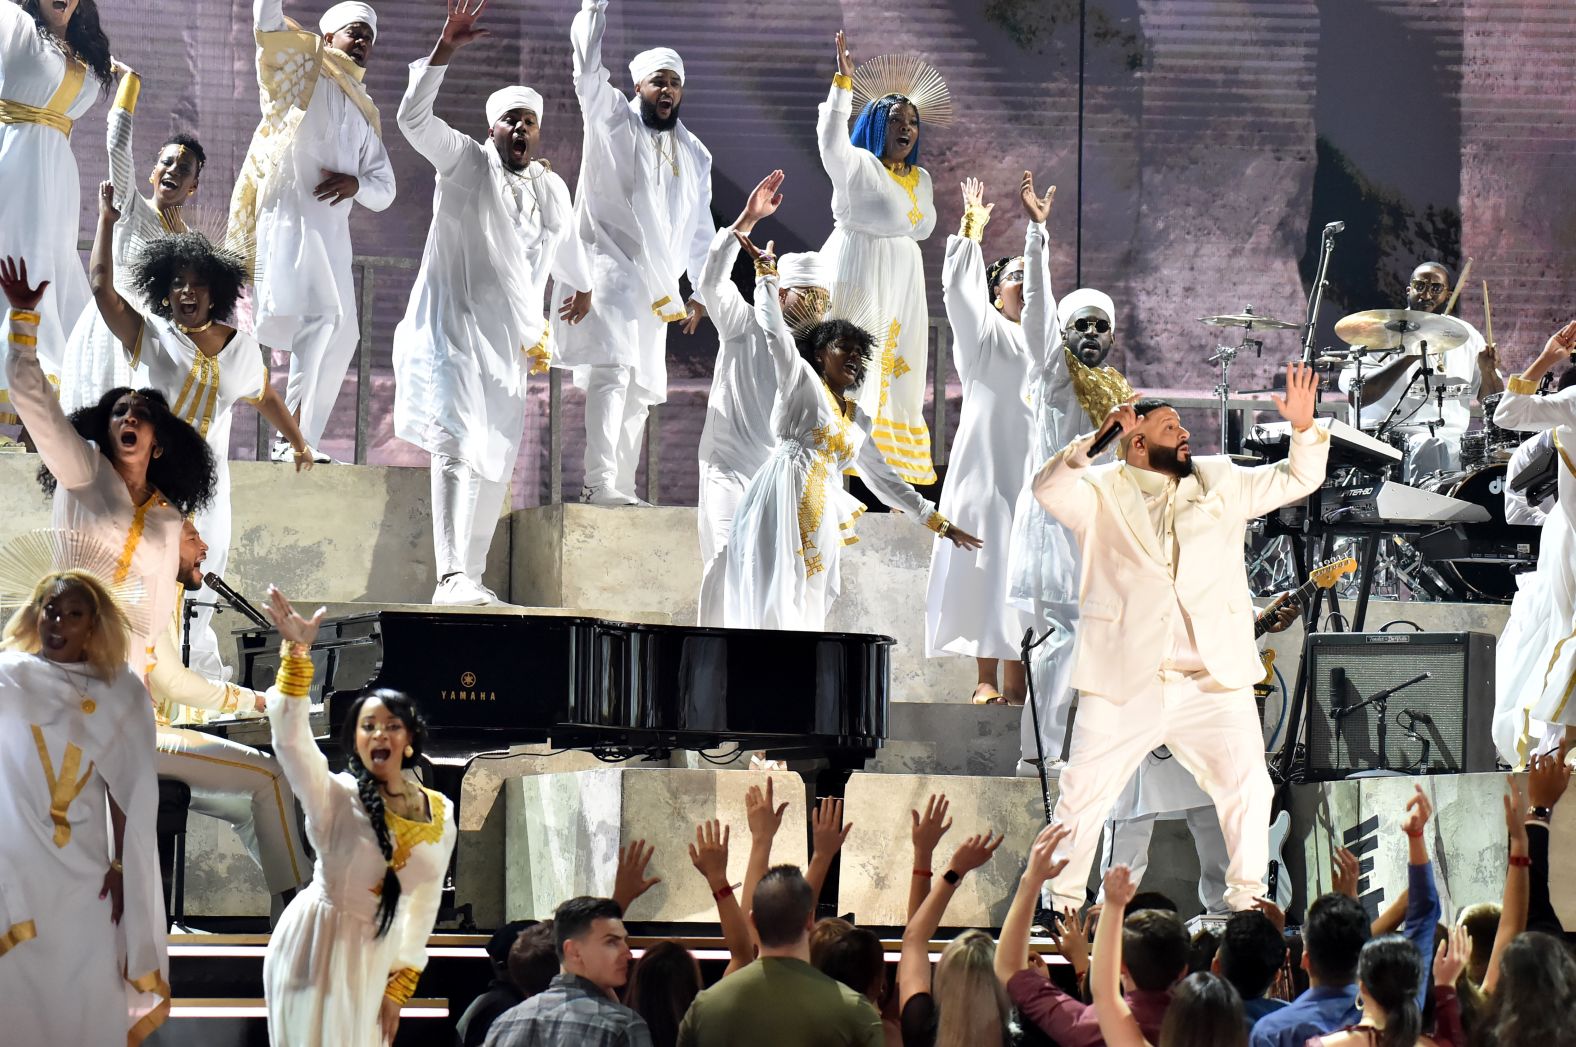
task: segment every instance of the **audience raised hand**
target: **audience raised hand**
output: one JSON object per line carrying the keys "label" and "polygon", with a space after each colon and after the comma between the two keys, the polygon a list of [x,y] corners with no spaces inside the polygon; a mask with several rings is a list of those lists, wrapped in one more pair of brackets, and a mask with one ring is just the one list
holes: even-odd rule
{"label": "audience raised hand", "polygon": [[907,915],[911,920],[928,894],[933,873],[932,867],[934,851],[940,840],[953,825],[949,815],[950,803],[945,793],[929,795],[923,815],[916,809],[911,810],[911,837],[914,855],[914,862],[911,876]]}
{"label": "audience raised hand", "polygon": [[643,839],[638,839],[620,848],[611,898],[618,903],[627,917],[631,904],[661,881],[660,877],[646,878],[645,872],[654,852],[654,846],[649,844]]}
{"label": "audience raised hand", "polygon": [[811,814],[812,846],[811,859],[805,875],[813,890],[815,897],[819,899],[831,866],[853,826],[852,822],[843,823],[844,799],[835,797],[824,797],[819,800]]}

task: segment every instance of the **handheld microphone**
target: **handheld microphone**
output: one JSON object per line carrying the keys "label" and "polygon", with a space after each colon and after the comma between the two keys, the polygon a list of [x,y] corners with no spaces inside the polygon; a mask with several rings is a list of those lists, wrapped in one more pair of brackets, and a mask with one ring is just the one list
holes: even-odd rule
{"label": "handheld microphone", "polygon": [[1343,221],[1334,221],[1327,224],[1324,228],[1324,235],[1333,235],[1344,231],[1345,225]]}
{"label": "handheld microphone", "polygon": [[242,596],[236,592],[215,573],[209,571],[203,575],[204,583],[235,610],[261,628],[272,628],[271,623],[252,605]]}
{"label": "handheld microphone", "polygon": [[1086,451],[1086,456],[1092,460],[1104,452],[1122,433],[1122,428],[1120,424],[1113,424],[1104,432],[1099,435]]}

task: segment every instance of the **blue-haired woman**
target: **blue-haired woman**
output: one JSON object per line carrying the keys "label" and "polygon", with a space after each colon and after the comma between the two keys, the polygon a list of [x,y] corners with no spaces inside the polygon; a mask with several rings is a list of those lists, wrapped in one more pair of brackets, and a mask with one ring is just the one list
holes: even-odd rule
{"label": "blue-haired woman", "polygon": [[[819,108],[818,137],[821,160],[833,183],[834,230],[821,252],[832,261],[835,284],[865,288],[877,312],[889,320],[877,337],[870,378],[859,393],[859,407],[872,419],[875,445],[903,479],[919,486],[936,482],[923,410],[928,356],[928,316],[920,242],[934,230],[936,217],[930,174],[918,166],[921,108],[908,94],[886,93],[865,104],[851,132],[847,129],[854,89],[854,66],[842,31],[837,34],[838,69],[827,101]],[[937,111],[950,105],[932,70],[925,66]]]}

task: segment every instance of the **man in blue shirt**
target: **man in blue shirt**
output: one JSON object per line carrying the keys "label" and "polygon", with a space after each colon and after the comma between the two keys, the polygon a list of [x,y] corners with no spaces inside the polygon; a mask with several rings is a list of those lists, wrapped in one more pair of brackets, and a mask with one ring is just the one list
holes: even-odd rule
{"label": "man in blue shirt", "polygon": [[[1361,1016],[1357,1003],[1356,973],[1360,951],[1371,935],[1368,915],[1356,898],[1334,893],[1322,895],[1310,906],[1304,930],[1303,966],[1310,976],[1310,988],[1286,1006],[1263,1016],[1253,1028],[1250,1047],[1304,1047],[1308,1039],[1357,1024]],[[1408,902],[1403,933],[1426,958],[1433,955],[1433,937],[1441,912],[1423,832],[1433,808],[1420,786],[1408,803],[1401,824],[1409,843]],[[1426,972],[1416,992],[1419,1008],[1423,1006],[1428,984]]]}
{"label": "man in blue shirt", "polygon": [[1212,966],[1213,972],[1232,984],[1241,996],[1247,1025],[1250,1029],[1264,1016],[1287,1006],[1287,1001],[1266,997],[1285,961],[1287,949],[1282,930],[1261,910],[1245,910],[1233,914],[1225,925]]}

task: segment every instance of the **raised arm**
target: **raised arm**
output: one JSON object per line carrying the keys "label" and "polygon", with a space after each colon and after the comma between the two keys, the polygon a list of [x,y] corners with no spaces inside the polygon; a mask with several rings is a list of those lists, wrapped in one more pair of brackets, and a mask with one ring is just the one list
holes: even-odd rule
{"label": "raised arm", "polygon": [[122,215],[115,202],[116,189],[111,181],[99,185],[99,215],[89,264],[89,282],[98,310],[106,325],[135,363],[143,329],[143,318],[121,295],[115,285],[113,237],[115,225]]}
{"label": "raised arm", "polygon": [[1530,805],[1524,813],[1524,826],[1528,837],[1529,879],[1528,928],[1563,936],[1564,929],[1549,897],[1549,852],[1552,811],[1564,794],[1570,782],[1572,771],[1563,758],[1564,749],[1558,755],[1546,754],[1533,760],[1528,777],[1528,800]]}
{"label": "raised arm", "polygon": [[911,836],[914,857],[906,915],[911,921],[928,894],[933,876],[932,866],[934,850],[941,838],[950,829],[952,822],[948,814],[950,804],[945,794],[931,794],[927,801],[923,816],[918,810],[911,810]]}
{"label": "raised arm", "polygon": [[254,32],[266,32],[283,30],[287,28],[283,12],[282,0],[253,0]]}
{"label": "raised arm", "polygon": [[741,893],[740,905],[746,914],[752,909],[754,889],[770,868],[770,859],[773,839],[779,828],[788,803],[775,804],[773,779],[768,775],[765,789],[752,784],[747,790],[745,800],[747,821],[751,834],[751,848]]}
{"label": "raised arm", "polygon": [[[1425,958],[1433,953],[1435,928],[1442,914],[1425,837],[1425,830],[1432,813],[1431,802],[1419,785],[1407,803],[1400,826],[1408,838],[1408,906],[1403,932]],[[1418,988],[1417,1002],[1420,1010],[1425,1004],[1428,985],[1426,977]]]}
{"label": "raised arm", "polygon": [[1292,429],[1290,452],[1286,460],[1276,464],[1234,471],[1241,481],[1242,510],[1245,516],[1251,518],[1260,516],[1312,492],[1323,482],[1329,451],[1329,438],[1326,430],[1313,425],[1314,411],[1318,378],[1312,368],[1302,364],[1288,363],[1286,369],[1286,396],[1274,395],[1273,402],[1283,418],[1290,422]]}
{"label": "raised arm", "polygon": [[743,210],[730,227],[716,231],[710,240],[705,262],[695,282],[695,294],[704,305],[722,337],[735,338],[744,335],[754,321],[753,311],[731,279],[731,273],[740,248],[735,232],[748,238],[759,221],[775,213],[783,199],[780,189],[785,176],[781,170],[773,170],[758,184],[747,199]]}
{"label": "raised arm", "polygon": [[995,836],[988,830],[985,834],[969,836],[953,855],[946,874],[933,887],[917,913],[909,921],[903,935],[898,974],[899,1010],[915,995],[931,990],[931,967],[929,957],[929,944],[941,922],[945,910],[963,877],[986,863],[1004,841],[1004,836]]}
{"label": "raised arm", "polygon": [[954,363],[961,375],[966,375],[979,357],[985,344],[993,310],[989,301],[988,285],[980,245],[994,205],[983,203],[984,186],[971,176],[962,183],[964,212],[958,233],[948,237],[942,275],[944,307],[952,333]]}
{"label": "raised arm", "polygon": [[822,165],[833,182],[834,190],[847,184],[859,162],[858,149],[852,144],[849,134],[849,120],[851,114],[854,62],[847,49],[845,32],[839,29],[836,38],[838,72],[834,76],[828,98],[818,109],[817,132],[818,147]]}
{"label": "raised arm", "polygon": [[572,21],[571,34],[574,85],[585,119],[605,119],[618,114],[626,98],[612,86],[610,73],[603,63],[602,46],[606,25],[606,8],[609,0],[582,0],[581,9]]}
{"label": "raised arm", "polygon": [[747,919],[728,879],[728,852],[731,829],[714,819],[697,825],[695,842],[689,846],[690,861],[706,881],[716,903],[721,930],[731,958],[723,976],[750,964],[754,957],[752,937]]}
{"label": "raised arm", "polygon": [[1035,193],[1032,172],[1025,171],[1020,187],[1020,199],[1028,218],[1025,237],[1024,260],[1023,310],[1021,320],[1033,367],[1054,372],[1062,383],[1069,381],[1061,340],[1061,330],[1049,265],[1049,250],[1046,224],[1057,188],[1051,185],[1042,197]]}
{"label": "raised arm", "polygon": [[1508,838],[1508,854],[1500,917],[1481,989],[1488,995],[1497,987],[1504,950],[1527,927],[1531,859],[1526,819],[1528,810],[1526,797],[1517,775],[1509,775],[1503,802]]}
{"label": "raised arm", "polygon": [[755,318],[764,333],[767,350],[771,354],[778,390],[785,390],[790,386],[801,363],[795,340],[783,316],[778,296],[779,280],[774,253],[774,242],[769,242],[764,250],[759,249],[743,234],[732,232],[733,236],[751,258],[757,275],[754,302]]}
{"label": "raised arm", "polygon": [[473,140],[457,131],[435,114],[434,103],[443,81],[448,64],[459,50],[489,35],[489,30],[477,28],[475,24],[487,0],[448,0],[446,20],[430,56],[411,62],[409,83],[398,110],[397,121],[401,131],[414,148],[441,172],[451,171],[477,145]]}
{"label": "raised arm", "polygon": [[106,141],[111,181],[114,187],[115,199],[121,201],[123,208],[133,206],[133,198],[138,192],[135,182],[133,144],[133,119],[140,92],[141,80],[137,72],[120,65],[122,75],[115,99],[107,118],[107,132]]}
{"label": "raised arm", "polygon": [[1549,338],[1543,350],[1521,374],[1511,378],[1493,418],[1494,423],[1507,428],[1525,431],[1539,431],[1560,426],[1576,426],[1576,385],[1546,396],[1536,395],[1539,382],[1545,374],[1562,362],[1572,367],[1572,351],[1576,344],[1576,321],[1572,321]]}
{"label": "raised arm", "polygon": [[1093,961],[1090,970],[1090,987],[1101,1033],[1108,1047],[1148,1047],[1147,1042],[1121,991],[1121,976],[1125,911],[1137,892],[1127,866],[1115,865],[1106,873],[1104,881],[1105,900],[1096,932]]}
{"label": "raised arm", "polygon": [[37,341],[40,319],[37,309],[49,281],[29,286],[25,259],[0,258],[0,288],[10,307],[7,317],[8,350],[5,356],[5,370],[11,405],[32,438],[43,461],[60,486],[71,490],[90,484],[104,460],[98,450],[78,434],[64,414],[55,393],[43,371],[37,356]]}
{"label": "raised arm", "polygon": [[823,797],[818,800],[811,817],[812,839],[812,856],[805,876],[812,889],[812,896],[819,899],[827,876],[834,860],[853,826],[851,822],[843,823],[843,799],[834,797]]}
{"label": "raised arm", "polygon": [[[1070,834],[1070,830],[1059,824],[1053,823],[1041,830],[1031,848],[1027,863],[1002,926],[996,952],[994,969],[998,979],[1004,987],[1016,974],[1029,966],[1029,938],[1033,918],[1043,885],[1063,869],[1068,859],[1055,860],[1055,850]],[[1085,972],[1078,970],[1080,976]]]}
{"label": "raised arm", "polygon": [[315,743],[309,721],[310,705],[309,696],[314,669],[309,650],[325,610],[320,608],[310,620],[300,617],[280,590],[270,585],[266,612],[283,639],[281,661],[275,685],[267,694],[267,706],[276,756],[314,831],[326,832],[334,815],[333,793],[335,787],[326,757]]}

